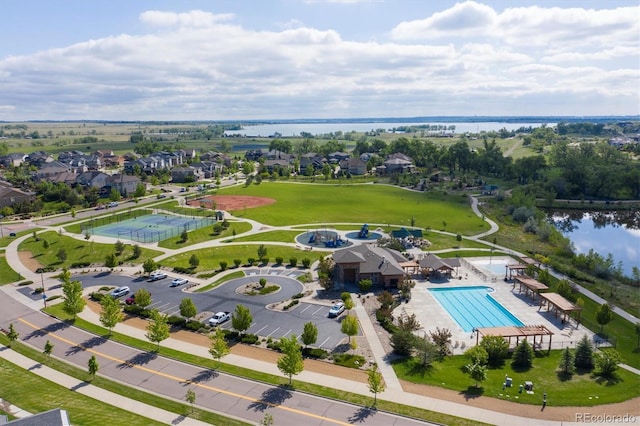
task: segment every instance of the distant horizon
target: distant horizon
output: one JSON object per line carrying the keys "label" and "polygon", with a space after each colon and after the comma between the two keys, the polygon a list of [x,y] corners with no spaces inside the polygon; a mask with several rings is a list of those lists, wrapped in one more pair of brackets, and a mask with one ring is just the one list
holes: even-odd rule
{"label": "distant horizon", "polygon": [[102,123],[125,124],[148,123],[216,123],[220,124],[233,123],[277,124],[298,123],[384,123],[388,122],[405,123],[420,121],[465,122],[535,122],[539,123],[565,121],[592,121],[623,120],[636,121],[640,120],[640,115],[481,115],[439,115],[437,116],[410,116],[388,117],[357,117],[335,118],[268,118],[262,119],[258,118],[242,119],[160,119],[138,120],[90,119],[45,119],[23,120],[0,120],[0,124],[27,123]]}

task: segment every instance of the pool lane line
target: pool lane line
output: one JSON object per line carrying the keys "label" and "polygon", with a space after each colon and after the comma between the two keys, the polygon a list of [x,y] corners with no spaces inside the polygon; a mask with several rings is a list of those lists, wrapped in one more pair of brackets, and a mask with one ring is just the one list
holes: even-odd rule
{"label": "pool lane line", "polygon": [[[204,389],[245,400],[253,403],[257,403],[304,416],[310,417],[344,426],[350,426],[352,424],[324,416],[318,415],[305,411],[253,398],[211,386],[199,383],[172,375],[134,364],[83,346],[63,337],[57,335],[46,331],[46,334],[58,340],[74,347],[79,347],[85,351],[102,357],[109,360],[135,368],[148,373],[162,377],[181,383],[189,384]],[[41,330],[43,329],[27,321],[22,318],[18,318],[19,321],[36,330]]]}

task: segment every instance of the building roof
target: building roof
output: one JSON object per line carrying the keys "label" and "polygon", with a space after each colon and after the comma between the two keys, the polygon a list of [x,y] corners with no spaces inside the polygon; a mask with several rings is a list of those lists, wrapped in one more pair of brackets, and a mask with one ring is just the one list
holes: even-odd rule
{"label": "building roof", "polygon": [[403,228],[399,230],[395,230],[391,231],[391,233],[392,237],[397,238],[407,238],[411,236],[411,237],[418,238],[423,238],[422,230],[420,229],[412,229],[408,230],[405,228]]}
{"label": "building roof", "polygon": [[563,312],[580,311],[583,309],[576,305],[559,294],[557,293],[540,293],[540,296],[556,307]]}
{"label": "building roof", "polygon": [[16,426],[71,426],[67,411],[63,409],[57,408],[51,410],[7,422],[5,425]]}
{"label": "building roof", "polygon": [[401,254],[395,251],[380,247],[375,247],[368,244],[363,244],[333,252],[333,260],[337,263],[359,263],[360,273],[379,273],[383,275],[403,275],[404,271],[400,263],[407,261]]}
{"label": "building roof", "polygon": [[451,270],[455,268],[460,266],[460,261],[456,258],[451,258],[443,259],[433,254],[427,254],[426,256],[418,260],[418,264],[423,268],[434,270]]}

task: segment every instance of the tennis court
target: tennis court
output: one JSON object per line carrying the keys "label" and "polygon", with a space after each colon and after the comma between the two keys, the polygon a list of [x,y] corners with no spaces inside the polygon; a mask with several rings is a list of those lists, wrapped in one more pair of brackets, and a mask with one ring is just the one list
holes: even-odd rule
{"label": "tennis court", "polygon": [[189,231],[210,225],[216,222],[215,218],[211,217],[201,217],[179,216],[164,214],[148,214],[133,218],[99,226],[93,227],[91,222],[87,223],[83,228],[83,232],[87,232],[92,235],[106,236],[120,239],[124,239],[147,243],[148,242],[156,242],[181,235],[184,230]]}

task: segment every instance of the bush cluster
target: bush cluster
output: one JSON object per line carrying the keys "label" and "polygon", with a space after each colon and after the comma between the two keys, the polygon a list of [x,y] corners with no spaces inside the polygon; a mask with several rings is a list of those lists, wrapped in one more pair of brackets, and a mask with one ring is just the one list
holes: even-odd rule
{"label": "bush cluster", "polygon": [[287,310],[293,307],[299,303],[299,300],[293,300],[282,308],[284,309],[282,310]]}
{"label": "bush cluster", "polygon": [[90,266],[92,264],[89,262],[75,262],[70,265],[70,268],[74,269],[81,268],[85,268]]}
{"label": "bush cluster", "polygon": [[302,349],[302,353],[304,357],[318,359],[324,359],[328,358],[329,354],[327,351],[321,348],[306,347]]}

